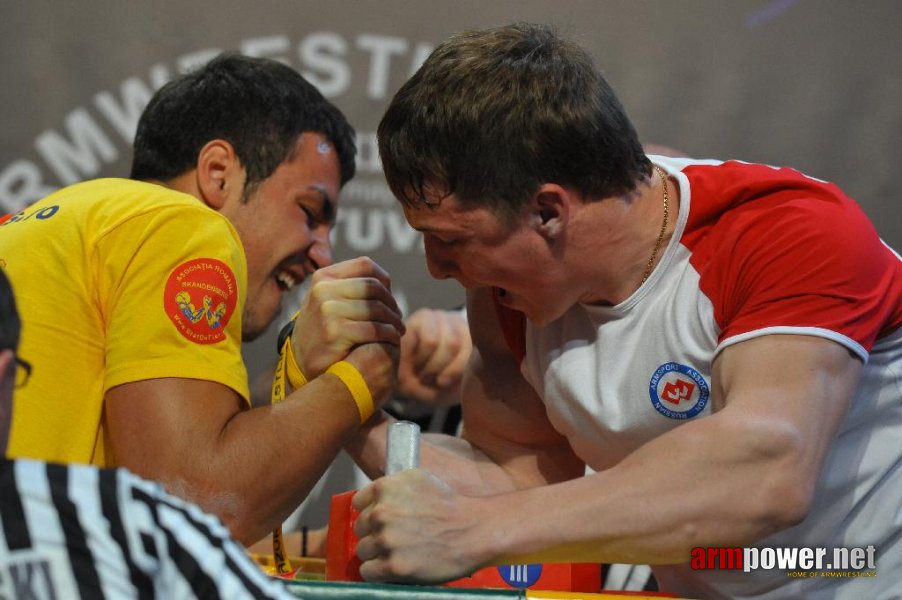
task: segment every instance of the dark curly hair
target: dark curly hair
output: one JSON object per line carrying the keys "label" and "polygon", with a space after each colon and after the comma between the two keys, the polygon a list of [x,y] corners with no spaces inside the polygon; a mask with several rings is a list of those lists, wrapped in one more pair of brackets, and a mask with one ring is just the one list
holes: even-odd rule
{"label": "dark curly hair", "polygon": [[305,132],[319,132],[335,146],[339,159],[342,186],[355,174],[355,134],[344,115],[296,71],[277,61],[226,53],[215,58],[200,69],[172,80],[157,91],[140,118],[135,139],[131,175],[133,179],[167,181],[194,168],[200,149],[211,140],[222,139],[231,143],[246,170],[245,199],[255,186],[270,176],[294,151],[298,137]]}

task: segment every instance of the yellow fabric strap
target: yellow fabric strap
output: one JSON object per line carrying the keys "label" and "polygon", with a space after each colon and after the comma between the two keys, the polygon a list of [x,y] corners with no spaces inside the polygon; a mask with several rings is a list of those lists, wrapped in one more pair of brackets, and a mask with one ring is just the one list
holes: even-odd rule
{"label": "yellow fabric strap", "polygon": [[290,336],[288,336],[283,344],[280,352],[279,359],[274,375],[271,395],[272,403],[275,404],[284,400],[286,394],[285,385],[286,379],[293,389],[298,389],[309,383],[297,363],[293,353],[292,345]]}
{"label": "yellow fabric strap", "polygon": [[374,403],[366,382],[356,367],[345,361],[340,361],[330,366],[326,372],[337,376],[346,385],[352,396],[357,406],[360,417],[361,423],[365,422],[374,412]]}
{"label": "yellow fabric strap", "polygon": [[284,352],[286,359],[286,370],[288,381],[294,389],[298,389],[307,383],[308,381],[301,370],[297,362],[293,353],[293,347],[291,343],[291,337],[286,340]]}
{"label": "yellow fabric strap", "polygon": [[[307,380],[297,363],[292,350],[291,336],[287,336],[279,355],[279,360],[274,375],[271,396],[272,405],[282,402],[286,396],[285,383],[286,379],[294,389],[298,389],[307,383]],[[273,557],[277,574],[284,575],[290,574],[293,570],[285,548],[282,528],[280,526],[273,531]]]}

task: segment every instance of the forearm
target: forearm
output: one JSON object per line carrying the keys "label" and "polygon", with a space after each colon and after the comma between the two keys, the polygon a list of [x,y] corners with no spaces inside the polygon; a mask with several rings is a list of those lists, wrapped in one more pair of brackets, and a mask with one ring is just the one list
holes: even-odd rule
{"label": "forearm", "polygon": [[[643,446],[614,468],[589,476],[551,486],[520,491],[486,499],[473,499],[471,510],[476,510],[483,525],[474,531],[474,547],[492,548],[483,554],[493,565],[535,561],[669,563],[686,561],[693,546],[739,546],[749,544],[798,521],[804,514],[805,498],[792,497],[797,481],[787,481],[786,474],[796,472],[791,463],[796,455],[791,436],[767,427],[737,427],[730,423],[697,423],[687,424]],[[660,460],[664,457],[680,457],[678,461]]]}

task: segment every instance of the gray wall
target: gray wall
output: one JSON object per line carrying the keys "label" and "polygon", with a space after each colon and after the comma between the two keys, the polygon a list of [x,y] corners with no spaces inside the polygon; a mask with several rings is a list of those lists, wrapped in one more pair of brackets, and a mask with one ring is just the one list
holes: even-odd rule
{"label": "gray wall", "polygon": [[[335,236],[338,258],[368,253],[392,272],[396,289],[409,311],[423,305],[451,307],[463,299],[455,282],[431,282],[423,267],[420,239],[406,227],[383,182],[373,147],[373,131],[389,98],[430,48],[454,31],[520,20],[551,22],[590,49],[627,106],[643,140],[672,146],[698,157],[733,158],[794,166],[816,177],[834,181],[859,200],[883,236],[896,249],[902,248],[902,222],[898,209],[897,147],[902,135],[902,3],[892,0],[833,1],[803,0],[691,0],[421,1],[176,1],[133,2],[0,0],[0,52],[4,85],[0,89],[0,211],[17,210],[52,189],[79,179],[127,174],[134,124],[150,93],[174,73],[227,48],[281,59],[305,74],[347,113],[361,135],[359,176],[346,188]],[[272,356],[271,338],[246,348],[254,372],[257,355]]]}

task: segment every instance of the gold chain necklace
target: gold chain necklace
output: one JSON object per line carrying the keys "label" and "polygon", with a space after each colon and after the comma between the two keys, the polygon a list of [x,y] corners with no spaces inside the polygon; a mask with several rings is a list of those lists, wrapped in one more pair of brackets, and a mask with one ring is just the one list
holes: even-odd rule
{"label": "gold chain necklace", "polygon": [[654,169],[661,179],[663,186],[663,202],[664,214],[661,229],[656,242],[652,253],[647,263],[644,274],[640,286],[644,284],[651,274],[654,264],[655,259],[660,249],[665,235],[669,214],[669,201],[667,179],[665,174],[659,166],[653,165]]}

